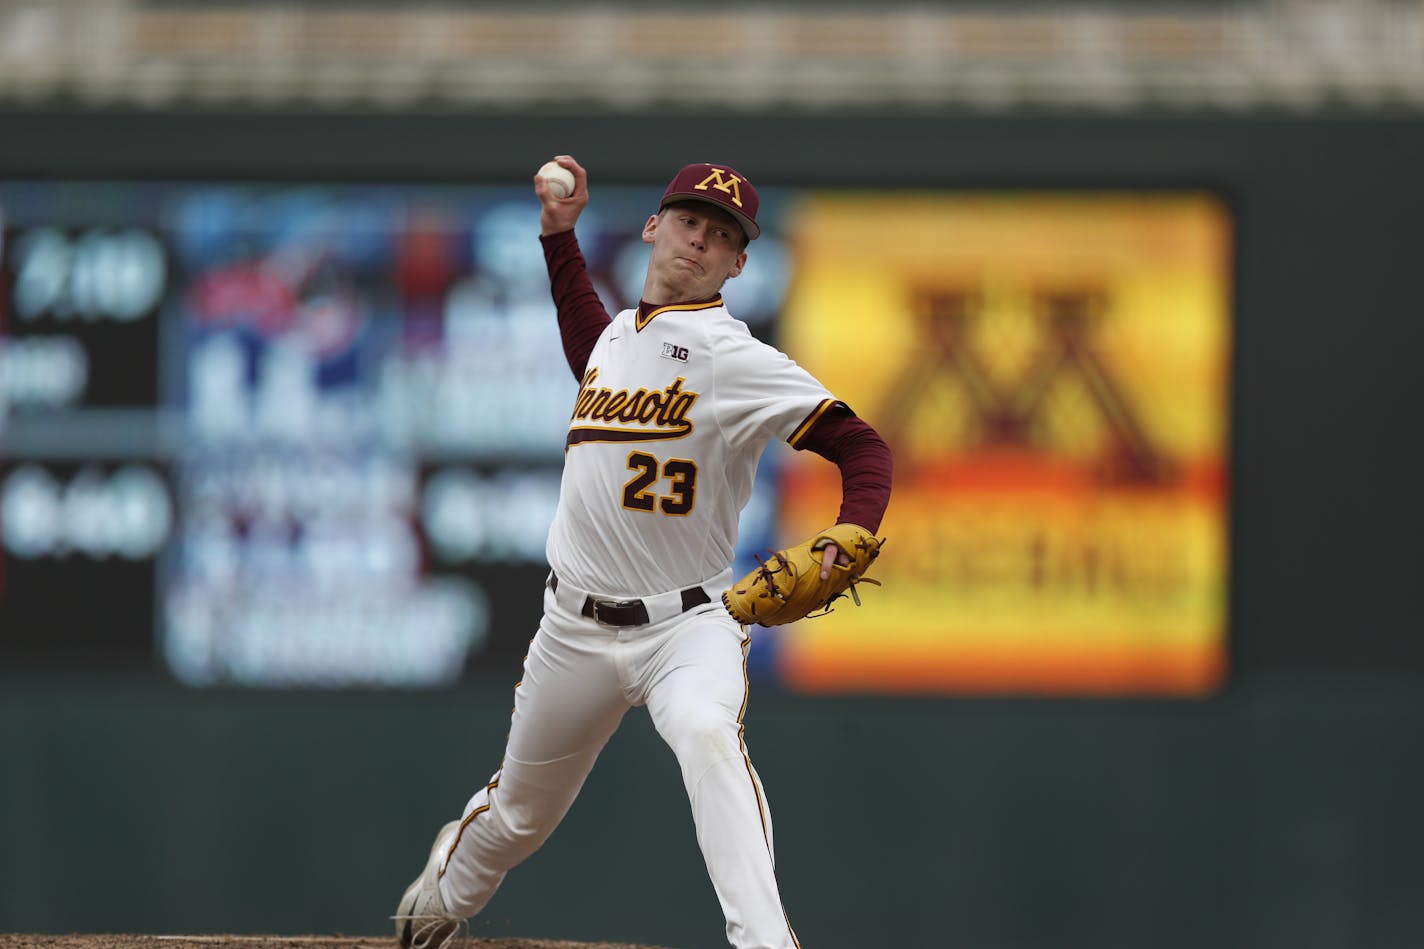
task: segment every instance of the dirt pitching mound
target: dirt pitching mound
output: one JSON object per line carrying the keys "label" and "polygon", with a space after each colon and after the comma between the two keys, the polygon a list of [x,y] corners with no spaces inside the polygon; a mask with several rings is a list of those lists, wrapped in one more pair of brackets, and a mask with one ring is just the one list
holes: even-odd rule
{"label": "dirt pitching mound", "polygon": [[[396,943],[392,937],[362,936],[340,936],[167,935],[97,934],[42,935],[0,935],[0,949],[394,949]],[[660,949],[656,947],[619,943],[595,943],[518,939],[471,939],[452,943],[452,949],[594,949]]]}

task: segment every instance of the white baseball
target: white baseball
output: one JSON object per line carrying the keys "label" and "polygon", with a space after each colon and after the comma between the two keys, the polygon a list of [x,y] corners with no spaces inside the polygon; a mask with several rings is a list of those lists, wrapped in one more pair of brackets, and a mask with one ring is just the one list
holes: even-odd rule
{"label": "white baseball", "polygon": [[543,179],[552,194],[559,199],[567,197],[573,192],[575,185],[574,175],[570,170],[553,161],[548,161],[538,169],[537,176]]}

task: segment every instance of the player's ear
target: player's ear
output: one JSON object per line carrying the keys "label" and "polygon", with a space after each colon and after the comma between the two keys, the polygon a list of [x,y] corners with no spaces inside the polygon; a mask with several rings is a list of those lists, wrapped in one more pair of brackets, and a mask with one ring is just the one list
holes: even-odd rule
{"label": "player's ear", "polygon": [[642,242],[651,244],[656,230],[658,219],[658,215],[651,215],[646,223],[642,232]]}
{"label": "player's ear", "polygon": [[746,264],[748,254],[744,251],[739,254],[736,262],[727,275],[729,279],[738,276],[743,270]]}

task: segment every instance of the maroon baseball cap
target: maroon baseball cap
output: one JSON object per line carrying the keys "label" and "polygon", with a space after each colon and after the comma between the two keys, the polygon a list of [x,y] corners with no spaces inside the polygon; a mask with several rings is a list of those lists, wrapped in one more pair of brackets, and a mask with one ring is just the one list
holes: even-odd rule
{"label": "maroon baseball cap", "polygon": [[759,198],[756,190],[747,178],[728,166],[706,163],[689,164],[680,170],[667,187],[660,203],[659,210],[679,201],[702,201],[716,205],[727,211],[739,222],[749,241],[759,236],[760,229],[755,220],[759,205]]}

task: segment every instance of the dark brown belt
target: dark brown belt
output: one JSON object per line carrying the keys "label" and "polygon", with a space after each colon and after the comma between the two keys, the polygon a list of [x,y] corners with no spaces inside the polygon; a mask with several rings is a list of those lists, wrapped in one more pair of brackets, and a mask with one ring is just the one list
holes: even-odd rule
{"label": "dark brown belt", "polygon": [[[595,619],[600,624],[612,626],[632,626],[649,624],[650,618],[646,606],[641,599],[619,600],[604,600],[587,596],[582,607],[582,615]],[[683,612],[712,601],[710,596],[701,586],[681,590],[682,608]],[[551,571],[550,580],[550,589],[557,591],[558,579]]]}

